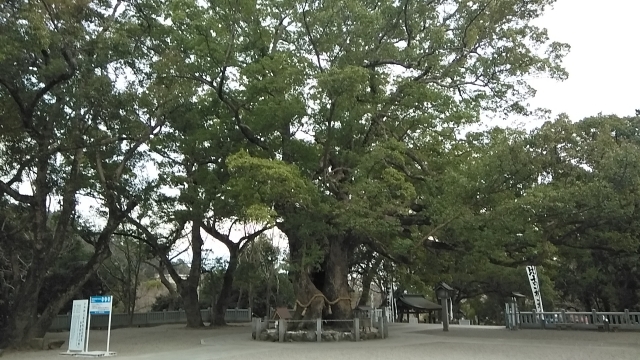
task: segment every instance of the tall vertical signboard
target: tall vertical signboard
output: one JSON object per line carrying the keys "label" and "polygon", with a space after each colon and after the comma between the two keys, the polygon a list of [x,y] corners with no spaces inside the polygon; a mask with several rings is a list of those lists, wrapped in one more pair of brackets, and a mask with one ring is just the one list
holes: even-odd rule
{"label": "tall vertical signboard", "polygon": [[527,266],[526,269],[530,284],[536,308],[536,312],[540,313],[544,312],[541,295],[540,289],[540,285],[538,279],[537,271],[535,266]]}
{"label": "tall vertical signboard", "polygon": [[80,352],[85,350],[87,323],[87,315],[89,300],[74,300],[72,310],[70,331],[69,335],[68,352]]}

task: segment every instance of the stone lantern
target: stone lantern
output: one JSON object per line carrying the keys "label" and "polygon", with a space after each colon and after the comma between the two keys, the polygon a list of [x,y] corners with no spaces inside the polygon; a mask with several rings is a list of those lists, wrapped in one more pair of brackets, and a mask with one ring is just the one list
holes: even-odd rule
{"label": "stone lantern", "polygon": [[441,281],[435,289],[436,297],[440,300],[442,308],[442,317],[443,331],[447,332],[449,329],[449,321],[448,304],[448,300],[453,296],[454,290],[451,286]]}

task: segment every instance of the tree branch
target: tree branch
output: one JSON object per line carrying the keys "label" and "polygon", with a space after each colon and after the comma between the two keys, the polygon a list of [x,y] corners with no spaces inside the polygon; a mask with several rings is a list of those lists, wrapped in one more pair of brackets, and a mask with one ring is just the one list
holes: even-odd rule
{"label": "tree branch", "polygon": [[62,52],[63,56],[69,67],[68,72],[61,73],[56,76],[48,82],[40,89],[36,93],[34,97],[30,103],[27,108],[28,115],[31,116],[35,110],[40,100],[49,92],[55,87],[60,84],[71,79],[75,74],[77,69],[77,65],[75,59],[73,59],[70,53],[67,49],[63,49]]}
{"label": "tree branch", "polygon": [[265,232],[273,228],[274,228],[275,225],[267,225],[265,226],[259,230],[251,234],[243,236],[239,241],[240,245],[241,244],[240,248],[241,252],[246,246],[252,242],[259,236]]}
{"label": "tree branch", "polygon": [[0,180],[0,194],[4,193],[8,195],[16,201],[27,204],[33,204],[35,200],[33,196],[29,195],[25,195],[14,189],[6,183]]}
{"label": "tree branch", "polygon": [[305,2],[302,10],[303,20],[305,31],[307,35],[309,42],[311,45],[315,55],[320,72],[324,72],[324,68],[322,65],[321,56],[316,44],[313,38],[306,14],[307,12],[307,7],[309,0],[305,0]]}
{"label": "tree branch", "polygon": [[229,249],[233,249],[239,245],[231,240],[229,235],[223,234],[216,229],[215,222],[212,224],[209,222],[202,222],[202,229],[207,233],[225,245]]}
{"label": "tree branch", "polygon": [[156,130],[166,123],[166,119],[158,122],[153,126],[149,127],[141,137],[137,141],[132,147],[127,150],[113,176],[114,180],[118,181],[121,177],[124,171],[125,166],[131,159],[139,148],[141,146],[149,140]]}

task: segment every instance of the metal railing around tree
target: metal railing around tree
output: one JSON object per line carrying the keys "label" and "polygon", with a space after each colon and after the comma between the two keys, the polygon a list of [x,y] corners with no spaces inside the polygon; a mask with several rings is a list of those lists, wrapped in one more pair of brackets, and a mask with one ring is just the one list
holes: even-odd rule
{"label": "metal railing around tree", "polygon": [[518,312],[519,327],[525,329],[539,328],[544,329],[572,328],[577,329],[626,330],[640,330],[640,312],[630,312],[628,309],[623,312],[599,312],[593,310],[590,312],[569,312],[565,311],[540,313],[536,312]]}

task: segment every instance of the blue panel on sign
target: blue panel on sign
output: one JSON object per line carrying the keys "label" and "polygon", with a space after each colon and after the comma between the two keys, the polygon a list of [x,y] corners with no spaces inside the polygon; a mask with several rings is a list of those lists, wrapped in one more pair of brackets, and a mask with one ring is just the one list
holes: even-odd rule
{"label": "blue panel on sign", "polygon": [[94,296],[96,297],[91,297],[90,300],[91,303],[110,303],[111,301],[111,296]]}

